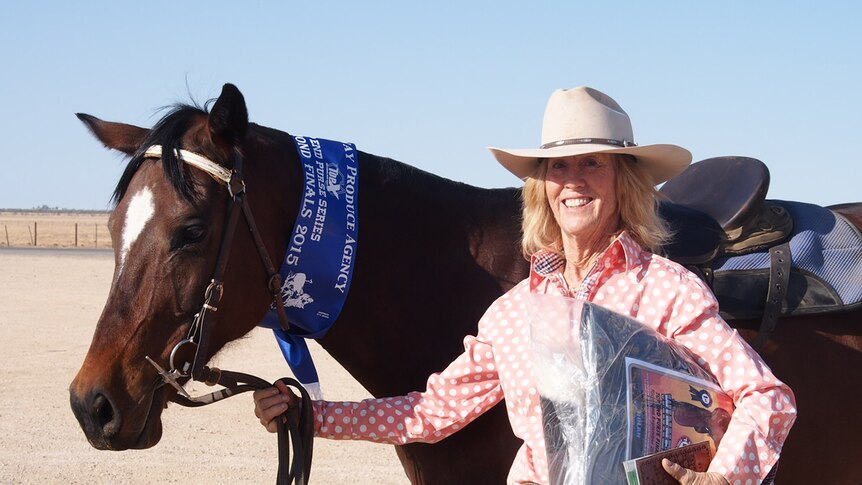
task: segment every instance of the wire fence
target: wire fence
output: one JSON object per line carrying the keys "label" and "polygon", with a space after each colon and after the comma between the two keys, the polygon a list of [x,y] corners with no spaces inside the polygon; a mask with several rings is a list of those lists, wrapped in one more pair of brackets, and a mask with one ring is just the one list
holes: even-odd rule
{"label": "wire fence", "polygon": [[85,217],[81,216],[74,217],[61,215],[48,215],[29,218],[25,215],[10,216],[0,216],[0,247],[37,247],[60,248],[112,248],[112,243],[107,224],[107,215],[102,215]]}

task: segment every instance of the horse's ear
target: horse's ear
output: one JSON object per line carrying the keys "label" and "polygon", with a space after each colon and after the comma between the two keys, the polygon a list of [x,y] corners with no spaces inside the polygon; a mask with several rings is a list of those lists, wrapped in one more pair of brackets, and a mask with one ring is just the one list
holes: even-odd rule
{"label": "horse's ear", "polygon": [[215,103],[209,115],[208,124],[210,134],[213,140],[222,140],[232,144],[240,140],[244,137],[248,127],[248,113],[243,96],[236,86],[229,84],[225,84],[219,97]]}
{"label": "horse's ear", "polygon": [[104,121],[90,115],[82,113],[76,113],[76,116],[86,125],[90,132],[108,148],[117,150],[127,154],[132,155],[144,142],[149,130],[132,125],[121,123]]}

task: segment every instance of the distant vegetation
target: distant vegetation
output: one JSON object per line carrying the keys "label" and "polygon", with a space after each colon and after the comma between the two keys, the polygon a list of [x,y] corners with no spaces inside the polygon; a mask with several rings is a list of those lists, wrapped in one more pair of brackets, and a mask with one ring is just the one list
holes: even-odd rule
{"label": "distant vegetation", "polygon": [[40,206],[27,209],[23,208],[0,208],[0,212],[15,212],[38,213],[44,213],[49,214],[53,213],[76,214],[106,214],[112,212],[109,210],[98,210],[76,209],[61,208],[56,206],[52,207],[45,205]]}

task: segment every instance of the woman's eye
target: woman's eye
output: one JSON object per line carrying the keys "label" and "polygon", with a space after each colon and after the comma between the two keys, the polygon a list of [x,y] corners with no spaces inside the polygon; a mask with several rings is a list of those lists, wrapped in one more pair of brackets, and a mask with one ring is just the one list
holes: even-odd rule
{"label": "woman's eye", "polygon": [[591,160],[585,160],[581,162],[581,169],[586,170],[594,170],[601,167],[603,165],[597,160],[593,159]]}

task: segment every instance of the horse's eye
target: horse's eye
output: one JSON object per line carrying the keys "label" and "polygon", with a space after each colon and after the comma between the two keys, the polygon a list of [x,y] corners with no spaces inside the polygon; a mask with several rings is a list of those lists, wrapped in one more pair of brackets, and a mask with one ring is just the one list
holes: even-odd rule
{"label": "horse's eye", "polygon": [[181,248],[199,242],[204,239],[207,233],[207,229],[205,225],[201,224],[193,224],[183,227],[180,231],[176,240],[175,248]]}
{"label": "horse's eye", "polygon": [[193,226],[186,227],[184,231],[184,238],[186,242],[196,242],[201,240],[205,234],[205,228],[201,225],[191,225]]}

